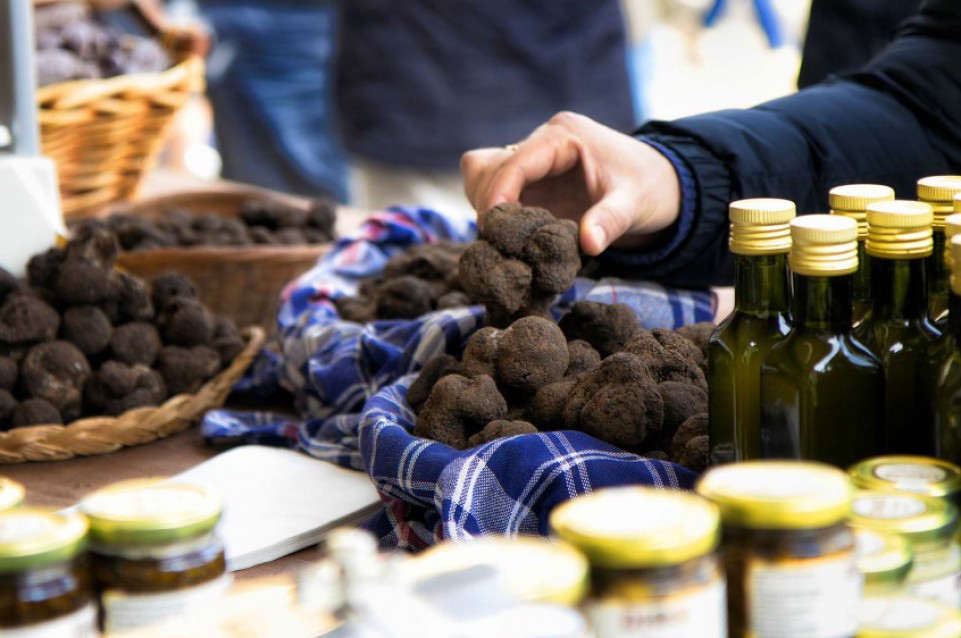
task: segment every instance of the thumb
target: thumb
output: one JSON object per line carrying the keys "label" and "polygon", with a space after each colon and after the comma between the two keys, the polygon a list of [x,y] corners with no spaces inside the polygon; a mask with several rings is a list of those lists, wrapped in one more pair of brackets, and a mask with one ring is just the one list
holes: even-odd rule
{"label": "thumb", "polygon": [[611,193],[603,198],[586,212],[581,220],[580,229],[581,246],[586,253],[593,256],[602,252],[612,243],[629,231],[644,230],[636,227],[636,212],[637,202],[620,193]]}

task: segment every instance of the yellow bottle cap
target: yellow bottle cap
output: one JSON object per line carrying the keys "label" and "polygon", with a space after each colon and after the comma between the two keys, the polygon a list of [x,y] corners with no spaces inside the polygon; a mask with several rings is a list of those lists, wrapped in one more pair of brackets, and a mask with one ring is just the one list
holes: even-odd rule
{"label": "yellow bottle cap", "polygon": [[166,544],[198,537],[213,530],[222,513],[222,501],[218,496],[202,486],[169,482],[158,479],[140,479],[117,483],[102,489],[83,499],[79,508],[90,520],[90,539],[100,544],[141,545]]}
{"label": "yellow bottle cap", "polygon": [[3,511],[21,506],[24,499],[24,488],[22,484],[4,477],[0,477],[0,511]]}
{"label": "yellow bottle cap", "polygon": [[864,240],[867,236],[866,208],[869,204],[881,201],[893,200],[895,196],[894,190],[888,186],[873,184],[851,184],[832,188],[829,192],[829,204],[832,213],[852,218],[858,223],[859,240]]}
{"label": "yellow bottle cap", "polygon": [[917,181],[917,195],[919,200],[931,204],[934,210],[934,219],[932,225],[935,230],[943,229],[945,217],[954,212],[953,199],[957,194],[961,193],[961,176],[950,175],[926,177]]}
{"label": "yellow bottle cap", "polygon": [[873,257],[888,259],[910,259],[923,258],[931,255],[933,248],[933,239],[931,225],[933,218],[932,206],[922,202],[903,200],[893,200],[870,204],[867,208],[868,234],[865,244],[865,252]]}
{"label": "yellow bottle cap", "polygon": [[70,561],[85,548],[88,524],[86,517],[76,513],[63,513],[31,508],[21,508],[0,512],[0,573],[7,573]]}
{"label": "yellow bottle cap", "polygon": [[815,214],[798,217],[791,221],[792,247],[789,257],[789,263],[792,270],[799,274],[811,276],[836,276],[850,274],[856,271],[858,267],[857,245],[858,231],[857,222],[844,216]]}
{"label": "yellow bottle cap", "polygon": [[715,551],[719,541],[719,516],[717,508],[709,502],[690,493],[643,487],[607,488],[560,504],[550,515],[550,525],[556,535],[584,552],[592,564],[609,568],[645,568],[676,565]]}
{"label": "yellow bottle cap", "polygon": [[833,526],[844,520],[850,511],[851,486],[844,472],[825,464],[795,461],[752,461],[710,469],[697,484],[696,491],[713,502],[719,507],[723,521],[727,524],[755,529],[815,529]]}
{"label": "yellow bottle cap", "polygon": [[539,537],[510,538],[497,536],[486,536],[468,542],[458,543],[449,542],[441,543],[419,554],[405,565],[403,575],[416,582],[479,566],[489,567],[497,574],[497,579],[512,597],[525,602],[550,603],[575,606],[585,597],[588,587],[589,564],[584,555],[565,542]]}
{"label": "yellow bottle cap", "polygon": [[905,581],[913,564],[913,552],[909,542],[901,536],[894,534],[884,534],[868,530],[860,529],[855,531],[856,547],[856,562],[858,570],[864,577],[866,587],[873,590],[890,589]]}
{"label": "yellow bottle cap", "polygon": [[923,494],[930,496],[952,498],[961,490],[961,467],[947,461],[923,456],[897,455],[870,458],[849,468],[848,473],[854,486],[858,489],[889,492],[909,492]]}
{"label": "yellow bottle cap", "polygon": [[925,548],[942,543],[953,535],[958,525],[958,512],[955,506],[945,499],[921,494],[903,492],[899,493],[868,491],[856,492],[851,505],[851,513],[849,521],[852,527],[890,534],[900,534],[911,542],[916,551],[921,551]]}
{"label": "yellow bottle cap", "polygon": [[[949,273],[953,271],[954,258],[950,246],[952,237],[961,233],[961,213],[955,213],[945,217],[944,222],[945,244],[944,257],[946,268]],[[955,200],[955,209],[961,211],[961,196]]]}
{"label": "yellow bottle cap", "polygon": [[763,255],[787,253],[791,248],[790,220],[796,216],[795,204],[789,200],[770,198],[757,198],[736,201],[729,205],[730,227],[730,249],[734,254],[749,255]]}
{"label": "yellow bottle cap", "polygon": [[961,635],[961,612],[936,601],[918,598],[907,595],[867,596],[861,605],[860,628],[856,638],[956,638]]}
{"label": "yellow bottle cap", "polygon": [[961,193],[959,193],[954,196],[953,201],[953,207],[955,212],[961,213]]}

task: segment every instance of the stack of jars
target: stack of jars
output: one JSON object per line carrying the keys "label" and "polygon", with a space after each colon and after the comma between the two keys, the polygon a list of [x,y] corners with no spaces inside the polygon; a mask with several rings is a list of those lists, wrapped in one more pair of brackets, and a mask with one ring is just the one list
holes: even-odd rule
{"label": "stack of jars", "polygon": [[54,511],[21,507],[23,487],[0,478],[0,636],[89,638],[98,635],[98,625],[110,633],[150,626],[212,605],[228,586],[223,548],[213,531],[221,513],[221,501],[202,487],[150,480],[123,482],[97,492],[83,500],[78,510]]}
{"label": "stack of jars", "polygon": [[832,214],[796,216],[793,202],[776,199],[741,200],[730,205],[730,247],[735,259],[735,310],[715,331],[709,344],[711,460],[713,464],[764,458],[807,459],[845,467],[860,459],[881,454],[933,455],[961,463],[961,259],[955,259],[953,238],[961,228],[961,204],[961,176],[940,176],[918,181],[918,200],[895,200],[893,189],[878,185],[851,185],[834,188],[829,195]]}
{"label": "stack of jars", "polygon": [[711,469],[700,479],[694,494],[638,487],[608,489],[574,499],[553,510],[550,523],[556,535],[581,549],[589,558],[591,586],[586,611],[597,637],[744,638],[955,638],[961,635],[961,554],[957,541],[958,510],[955,502],[961,486],[961,471],[955,466],[924,457],[884,457],[865,461],[844,472],[824,464],[792,461],[754,461]]}

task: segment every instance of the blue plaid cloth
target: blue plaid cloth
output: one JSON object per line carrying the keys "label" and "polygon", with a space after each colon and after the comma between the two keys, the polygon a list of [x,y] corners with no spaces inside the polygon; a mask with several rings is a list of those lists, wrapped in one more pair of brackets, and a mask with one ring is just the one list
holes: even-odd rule
{"label": "blue plaid cloth", "polygon": [[[638,484],[689,489],[695,475],[678,465],[639,458],[580,432],[563,431],[510,437],[462,452],[412,435],[415,417],[406,401],[406,389],[428,358],[444,352],[459,355],[470,335],[484,324],[482,306],[434,312],[416,320],[379,321],[364,325],[339,320],[333,301],[356,292],[361,279],[381,271],[389,258],[413,244],[443,240],[472,241],[477,231],[472,221],[451,219],[427,209],[397,208],[371,216],[356,237],[340,241],[314,268],[287,286],[279,319],[283,356],[262,359],[244,385],[248,389],[282,386],[294,394],[299,410],[310,418],[300,421],[272,413],[209,412],[203,421],[203,433],[209,439],[292,446],[318,458],[368,472],[386,504],[382,512],[367,524],[387,546],[418,550],[445,538],[466,538],[484,533],[545,534],[548,512],[559,502],[604,486]],[[712,319],[714,298],[710,292],[673,290],[651,283],[609,279],[580,279],[555,301],[552,311],[557,319],[578,299],[631,305],[645,328],[670,327]]]}

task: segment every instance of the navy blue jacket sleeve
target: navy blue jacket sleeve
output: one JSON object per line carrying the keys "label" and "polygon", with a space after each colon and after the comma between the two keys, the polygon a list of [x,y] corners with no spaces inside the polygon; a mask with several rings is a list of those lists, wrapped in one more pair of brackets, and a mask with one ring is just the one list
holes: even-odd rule
{"label": "navy blue jacket sleeve", "polygon": [[631,269],[631,274],[687,286],[724,285],[732,282],[732,259],[727,247],[727,202],[750,197],[782,197],[796,201],[800,213],[827,212],[827,191],[835,185],[859,182],[883,183],[894,187],[899,197],[914,198],[914,182],[922,176],[961,171],[961,3],[957,0],[928,0],[919,14],[907,22],[899,38],[865,68],[854,74],[751,109],[722,111],[673,121],[647,123],[639,133],[645,139],[670,151],[676,167],[679,160],[694,188],[684,189],[683,219],[676,225],[675,236],[665,243],[671,250],[656,253],[611,254],[611,260]]}

